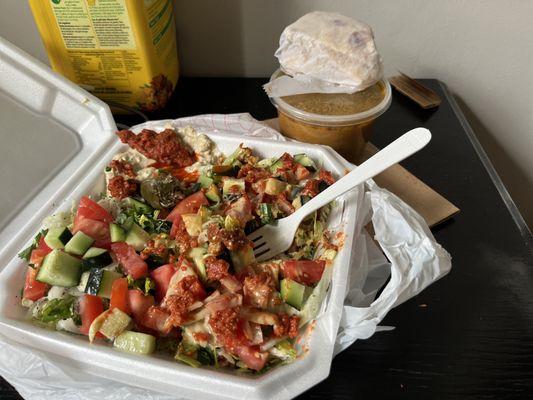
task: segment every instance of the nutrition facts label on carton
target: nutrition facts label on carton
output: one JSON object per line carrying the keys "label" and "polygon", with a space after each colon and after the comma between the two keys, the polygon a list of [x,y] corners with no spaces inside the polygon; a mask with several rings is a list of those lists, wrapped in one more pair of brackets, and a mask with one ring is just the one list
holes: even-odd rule
{"label": "nutrition facts label on carton", "polygon": [[52,0],[54,14],[65,45],[66,49],[124,50],[136,48],[135,41],[126,6],[124,0]]}
{"label": "nutrition facts label on carton", "polygon": [[29,0],[30,5],[52,65],[54,69],[103,100],[139,108],[148,111],[162,108],[169,98],[178,79],[178,66],[175,23],[172,0]]}

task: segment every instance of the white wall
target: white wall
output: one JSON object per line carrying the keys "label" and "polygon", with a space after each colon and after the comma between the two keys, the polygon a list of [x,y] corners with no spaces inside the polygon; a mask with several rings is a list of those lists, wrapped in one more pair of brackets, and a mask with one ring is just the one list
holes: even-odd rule
{"label": "white wall", "polygon": [[[530,226],[533,226],[533,140],[533,1],[520,0],[317,0],[174,0],[178,27],[178,40],[183,74],[191,76],[268,76],[277,66],[273,56],[282,28],[310,10],[337,11],[367,22],[373,26],[378,47],[384,59],[387,75],[394,74],[399,69],[415,77],[437,78],[445,82],[455,94],[479,138]],[[0,34],[39,58],[46,58],[25,0],[0,0]]]}
{"label": "white wall", "polygon": [[314,10],[334,11],[366,21],[373,27],[378,47],[384,59],[387,75],[395,74],[396,68],[416,77],[438,78],[446,83],[456,96],[479,138],[530,226],[533,224],[533,1],[508,0],[504,1],[490,0],[287,0],[199,0],[193,1],[175,0],[178,25],[178,35],[183,71],[186,75],[268,76],[277,66],[273,56],[279,35],[285,26],[307,12]]}

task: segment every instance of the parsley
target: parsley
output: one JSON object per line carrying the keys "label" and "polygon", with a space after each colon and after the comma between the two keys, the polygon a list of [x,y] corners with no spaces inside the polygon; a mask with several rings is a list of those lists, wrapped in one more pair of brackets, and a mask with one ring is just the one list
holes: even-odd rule
{"label": "parsley", "polygon": [[154,210],[153,212],[145,213],[139,212],[133,208],[120,212],[116,220],[119,225],[127,226],[132,223],[139,225],[142,229],[151,234],[169,233],[173,222],[158,219],[159,210]]}
{"label": "parsley", "polygon": [[145,278],[141,278],[136,280],[130,275],[128,275],[127,278],[128,287],[132,289],[138,289],[142,291],[145,295],[149,295],[154,289],[155,291],[155,282],[150,278],[149,277]]}
{"label": "parsley", "polygon": [[197,192],[201,189],[201,184],[199,183],[195,183],[191,185],[184,190],[184,194],[187,196],[193,194]]}
{"label": "parsley", "polygon": [[26,248],[18,254],[19,258],[20,258],[26,261],[29,261],[31,256],[32,251],[38,247],[40,239],[44,237],[47,233],[48,231],[47,229],[43,229],[35,236],[33,240],[31,245]]}
{"label": "parsley", "polygon": [[77,314],[74,309],[75,303],[75,297],[70,296],[65,298],[58,298],[50,300],[44,305],[36,317],[40,321],[44,323],[54,323],[60,320],[71,318],[74,318]]}
{"label": "parsley", "polygon": [[212,365],[215,363],[214,356],[213,352],[212,352],[206,347],[198,347],[197,352],[197,360],[203,365]]}
{"label": "parsley", "polygon": [[179,343],[179,342],[176,338],[170,337],[158,337],[156,343],[157,349],[158,351],[172,355],[175,355],[178,349]]}

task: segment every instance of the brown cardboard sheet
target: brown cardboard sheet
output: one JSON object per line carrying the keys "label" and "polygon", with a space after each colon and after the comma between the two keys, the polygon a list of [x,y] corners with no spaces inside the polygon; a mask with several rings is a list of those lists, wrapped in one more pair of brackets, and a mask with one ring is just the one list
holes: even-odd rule
{"label": "brown cardboard sheet", "polygon": [[[456,206],[434,190],[400,165],[396,164],[374,178],[375,182],[380,186],[385,188],[399,197],[419,213],[425,220],[430,227],[432,227],[448,219],[460,211]],[[365,150],[364,159],[368,158],[380,150],[369,142]],[[277,118],[263,121],[274,129],[279,130]]]}

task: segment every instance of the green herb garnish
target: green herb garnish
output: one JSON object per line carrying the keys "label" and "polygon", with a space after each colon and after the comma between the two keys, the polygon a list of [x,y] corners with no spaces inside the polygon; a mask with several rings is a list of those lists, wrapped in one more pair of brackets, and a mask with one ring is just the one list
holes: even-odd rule
{"label": "green herb garnish", "polygon": [[59,298],[50,300],[44,305],[35,318],[44,323],[54,323],[60,320],[62,320],[75,317],[77,313],[76,313],[74,308],[75,302],[75,297],[69,296],[65,298]]}
{"label": "green herb garnish", "polygon": [[48,230],[47,229],[43,229],[35,236],[33,240],[31,245],[26,248],[18,254],[19,258],[24,259],[22,260],[28,261],[30,260],[32,251],[38,247],[40,239],[47,235]]}

